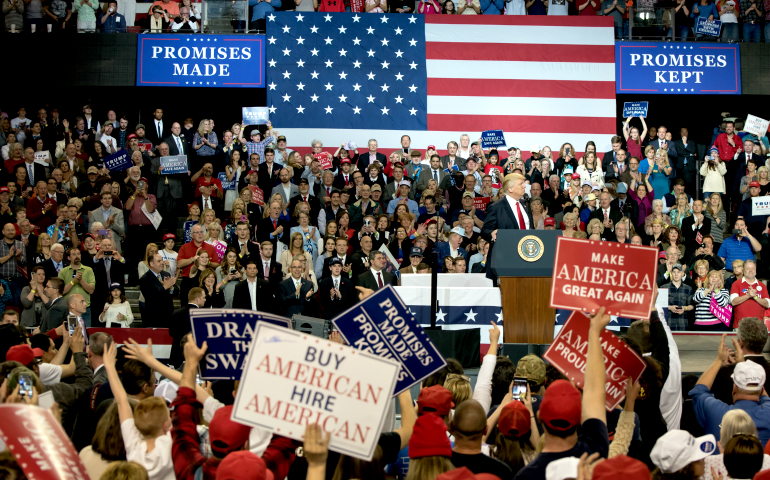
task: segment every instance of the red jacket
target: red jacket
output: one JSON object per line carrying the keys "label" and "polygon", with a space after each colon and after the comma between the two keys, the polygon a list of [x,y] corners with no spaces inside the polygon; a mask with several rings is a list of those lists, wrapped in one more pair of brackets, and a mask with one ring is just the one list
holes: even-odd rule
{"label": "red jacket", "polygon": [[[32,198],[28,200],[26,209],[27,219],[42,230],[55,223],[57,216],[57,205],[56,201],[47,196],[44,202],[41,202],[36,198]],[[43,209],[45,204],[50,204],[51,206],[46,213]]]}
{"label": "red jacket", "polygon": [[743,143],[740,137],[737,133],[733,133],[733,142],[735,146],[730,145],[728,141],[728,137],[726,133],[720,133],[713,144],[719,149],[719,156],[721,160],[727,162],[733,160],[738,149],[743,147]]}

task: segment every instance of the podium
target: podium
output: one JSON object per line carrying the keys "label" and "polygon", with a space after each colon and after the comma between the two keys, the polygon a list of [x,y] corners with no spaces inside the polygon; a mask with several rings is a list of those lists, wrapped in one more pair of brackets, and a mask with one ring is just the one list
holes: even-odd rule
{"label": "podium", "polygon": [[502,305],[504,333],[503,343],[528,344],[550,344],[553,340],[555,320],[555,309],[549,308],[554,259],[557,239],[562,233],[557,230],[499,230],[492,254],[491,269],[499,277]]}

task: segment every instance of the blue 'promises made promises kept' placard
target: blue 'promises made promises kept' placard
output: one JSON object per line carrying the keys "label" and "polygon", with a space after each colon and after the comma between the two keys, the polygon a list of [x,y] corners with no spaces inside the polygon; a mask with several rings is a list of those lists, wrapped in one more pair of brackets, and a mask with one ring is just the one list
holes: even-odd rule
{"label": "blue 'promises made promises kept' placard", "polygon": [[125,149],[121,149],[115,153],[108,156],[104,157],[103,162],[105,167],[109,170],[113,172],[118,172],[126,170],[132,166],[132,162],[128,153]]}
{"label": "blue 'promises made promises kept' placard", "polygon": [[205,340],[208,346],[204,360],[199,366],[201,378],[208,380],[240,380],[242,372],[243,363],[247,356],[257,324],[259,321],[291,329],[290,320],[280,316],[249,310],[227,309],[190,309],[190,316],[193,338],[199,347]]}
{"label": "blue 'promises made promises kept' placard", "polygon": [[623,118],[634,117],[647,117],[648,107],[648,101],[642,102],[624,102],[623,113]]}
{"label": "blue 'promises made promises kept' placard", "polygon": [[503,130],[488,130],[482,132],[482,148],[502,147],[506,146]]}
{"label": "blue 'promises made promises kept' placard", "polygon": [[446,362],[419,324],[415,321],[410,311],[392,287],[390,285],[382,288],[353,307],[331,321],[348,344],[355,348],[387,358],[397,360],[401,365],[394,395],[399,394],[445,366]]}

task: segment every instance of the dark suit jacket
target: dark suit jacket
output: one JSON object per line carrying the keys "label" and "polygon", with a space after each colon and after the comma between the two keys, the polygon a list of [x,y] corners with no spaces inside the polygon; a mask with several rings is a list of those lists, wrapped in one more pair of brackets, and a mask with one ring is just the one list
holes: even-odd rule
{"label": "dark suit jacket", "polygon": [[333,280],[331,276],[318,281],[318,289],[322,310],[322,318],[330,320],[354,305],[357,301],[357,292],[352,281],[341,274],[340,279],[339,290],[342,297],[341,299],[336,298],[332,299],[330,292],[333,287]]}
{"label": "dark suit jacket", "polygon": [[[41,180],[45,181],[47,177],[47,168],[37,163],[33,163],[34,185],[30,179],[28,175],[27,182],[34,186],[37,182]],[[21,165],[24,166],[23,162]]]}
{"label": "dark suit jacket", "polygon": [[683,233],[685,242],[685,258],[687,258],[695,252],[702,245],[702,238],[700,243],[696,242],[698,232],[700,232],[702,237],[710,233],[711,231],[711,220],[704,215],[703,221],[701,227],[693,231],[693,227],[695,220],[694,216],[690,216],[683,219],[681,229]]}
{"label": "dark suit jacket", "polygon": [[[696,162],[698,159],[697,144],[690,139],[687,146],[685,146],[681,139],[674,142],[678,155],[678,160],[676,168],[677,172],[680,172],[681,178],[684,178],[686,183],[692,182],[696,174]],[[687,165],[683,164],[685,159],[687,160]]]}
{"label": "dark suit jacket", "polygon": [[[623,215],[618,208],[613,207],[610,203],[609,215],[609,219],[613,222],[613,227],[622,219]],[[603,222],[604,220],[604,213],[601,207],[599,206],[589,215],[587,224],[592,219],[598,219]],[[610,230],[605,228],[604,235],[607,240],[614,240],[615,238],[614,232]]]}
{"label": "dark suit jacket", "polygon": [[191,332],[191,324],[189,314],[190,310],[199,308],[194,304],[188,304],[172,312],[169,328],[169,334],[172,338],[172,344],[170,356],[170,361],[173,366],[177,367],[183,363],[184,359],[183,351],[180,345],[180,343],[185,336]]}
{"label": "dark suit jacket", "polygon": [[[377,291],[379,287],[377,280],[369,269],[356,278],[356,285],[371,289]],[[382,275],[383,284],[385,285],[390,284],[394,286],[399,286],[395,275],[394,275],[383,270]]]}
{"label": "dark suit jacket", "polygon": [[257,239],[260,244],[265,241],[269,241],[274,244],[273,259],[276,255],[276,251],[275,247],[279,238],[283,243],[288,245],[290,238],[290,232],[289,234],[290,227],[288,222],[280,218],[276,221],[278,226],[283,226],[283,231],[277,238],[270,238],[270,235],[276,230],[273,226],[272,220],[270,216],[262,218],[257,225]]}
{"label": "dark suit jacket", "polygon": [[291,277],[279,283],[279,289],[280,295],[279,300],[285,309],[285,316],[290,318],[296,314],[311,316],[316,314],[317,310],[317,301],[314,294],[307,298],[306,296],[309,291],[312,292],[314,288],[312,281],[301,278],[301,285],[299,298],[295,295],[296,290],[293,278]]}
{"label": "dark suit jacket", "polygon": [[266,280],[273,286],[273,293],[277,292],[277,284],[283,280],[282,264],[273,257],[270,262],[269,267],[269,273],[267,278],[265,278],[264,271],[264,263],[260,255],[258,254],[253,257],[257,263],[258,272],[257,277],[261,279]]}
{"label": "dark suit jacket", "polygon": [[[329,268],[329,261],[333,258],[338,257],[335,251],[334,256],[325,258],[322,272],[321,279],[323,279],[331,276],[331,272]],[[343,264],[345,266],[351,265],[354,261],[353,255],[349,254],[345,256]],[[343,276],[348,275],[344,272],[341,272]]]}
{"label": "dark suit jacket", "polygon": [[[45,261],[41,264],[39,264],[43,266],[45,272],[46,278],[50,278],[59,276],[57,270],[56,272],[56,267],[51,259]],[[67,264],[63,259],[62,264],[62,268],[66,267]],[[31,257],[27,257],[28,259]],[[29,270],[31,271],[31,267]]]}
{"label": "dark suit jacket", "polygon": [[630,218],[633,225],[636,226],[639,213],[639,208],[637,202],[630,197],[628,195],[625,200],[623,210],[620,209],[619,204],[619,199],[612,200],[611,205],[611,209],[613,208],[621,211],[622,216],[626,216]]}
{"label": "dark suit jacket", "polygon": [[145,136],[152,144],[154,148],[164,139],[169,136],[171,131],[170,128],[172,122],[168,120],[164,119],[161,120],[162,126],[160,137],[157,133],[157,127],[155,121],[155,117],[149,119],[146,123]]}
{"label": "dark suit jacket", "polygon": [[69,312],[67,301],[63,297],[59,297],[52,306],[51,305],[42,317],[40,331],[43,332],[47,332],[58,327],[66,322],[66,318]]}
{"label": "dark suit jacket", "polygon": [[[308,192],[307,198],[307,202],[310,206],[310,225],[317,226],[318,215],[322,209],[322,205],[320,200],[315,196]],[[296,195],[290,200],[289,205],[289,211],[293,212],[297,204],[302,201],[302,194]]]}
{"label": "dark suit jacket", "polygon": [[[507,199],[503,198],[487,206],[485,221],[482,228],[481,235],[487,242],[490,242],[490,249],[488,255],[489,260],[487,266],[486,277],[494,280],[496,277],[493,272],[491,267],[492,251],[494,247],[494,243],[492,240],[492,232],[496,230],[515,229],[520,229],[518,221]],[[527,206],[522,204],[524,210],[523,214],[527,214],[530,226],[534,226],[534,221],[530,210]]]}
{"label": "dark suit jacket", "polygon": [[[110,289],[108,285],[104,259],[90,265],[94,272],[95,280],[95,286],[93,294],[91,296],[91,304],[92,312],[96,313],[97,315],[101,313],[107,298],[110,293]],[[128,272],[124,263],[117,261],[113,258],[110,265],[110,282],[123,285],[124,281],[124,274]]]}
{"label": "dark suit jacket", "polygon": [[[164,138],[162,142],[166,143],[169,148],[169,155],[189,155],[187,142],[184,136],[180,132],[180,142],[182,145],[183,152],[179,152],[179,150],[173,138],[172,139],[173,135],[170,135]],[[188,166],[189,164],[189,158],[188,160]]]}
{"label": "dark suit jacket", "polygon": [[268,199],[268,196],[276,184],[280,182],[279,173],[281,169],[280,165],[273,163],[272,175],[268,175],[268,168],[267,163],[262,163],[259,165],[258,178],[257,183],[264,193],[265,198],[264,199],[267,203]]}
{"label": "dark suit jacket", "polygon": [[[428,166],[424,166],[416,182],[416,187],[417,191],[421,192],[427,187],[429,182],[433,177],[432,169]],[[444,190],[451,185],[450,180],[450,176],[442,169],[438,169],[438,188]]]}
{"label": "dark suit jacket", "polygon": [[[723,367],[719,370],[712,386],[711,391],[716,399],[721,401],[729,405],[733,405],[732,390],[734,383],[731,377],[735,368],[735,364],[731,364]],[[770,363],[761,355],[754,355],[746,356],[746,360],[755,362],[765,369],[766,378],[770,378]]]}
{"label": "dark suit jacket", "polygon": [[[341,190],[346,187],[344,174],[341,170],[334,179],[333,184],[332,184],[335,189]],[[348,174],[348,185],[354,189],[355,187],[353,180],[353,174],[352,169]]]}
{"label": "dark suit jacket", "polygon": [[145,311],[147,318],[142,318],[142,326],[146,328],[168,328],[173,310],[173,299],[171,293],[163,288],[163,286],[154,273],[150,270],[143,275],[139,280],[139,287],[145,299]]}
{"label": "dark suit jacket", "polygon": [[[267,281],[258,277],[257,280],[257,307],[258,311],[269,312],[274,312],[274,299],[271,286]],[[232,307],[238,309],[252,310],[250,293],[247,284],[247,280],[243,280],[236,284],[234,290]]]}

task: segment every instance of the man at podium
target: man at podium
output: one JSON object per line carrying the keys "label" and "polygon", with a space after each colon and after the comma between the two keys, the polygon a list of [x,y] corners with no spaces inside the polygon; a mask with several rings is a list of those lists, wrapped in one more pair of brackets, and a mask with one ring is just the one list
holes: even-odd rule
{"label": "man at podium", "polygon": [[505,176],[500,191],[506,193],[504,197],[487,207],[486,216],[481,232],[481,236],[490,243],[490,249],[487,257],[486,276],[491,279],[497,285],[497,276],[493,273],[494,266],[490,265],[497,235],[499,229],[509,229],[513,230],[522,229],[531,229],[534,224],[532,214],[527,205],[523,204],[521,200],[525,193],[525,183],[526,179],[522,174],[512,173]]}

